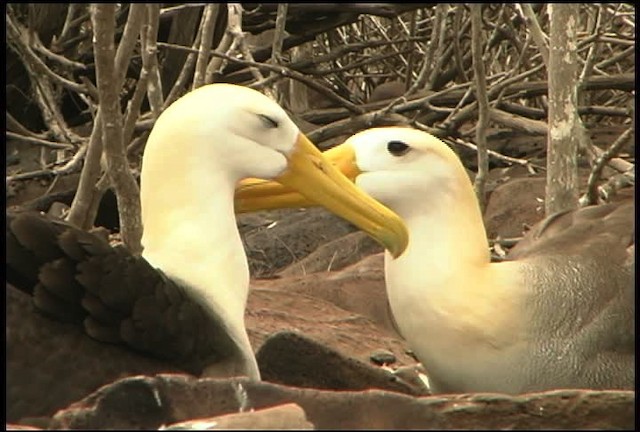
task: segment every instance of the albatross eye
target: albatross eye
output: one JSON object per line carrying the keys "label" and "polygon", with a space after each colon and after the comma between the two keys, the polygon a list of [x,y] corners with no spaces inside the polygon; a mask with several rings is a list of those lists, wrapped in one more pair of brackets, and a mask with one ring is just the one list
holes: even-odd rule
{"label": "albatross eye", "polygon": [[387,145],[387,149],[390,154],[397,157],[402,156],[407,153],[410,149],[410,147],[405,143],[401,141],[390,141]]}
{"label": "albatross eye", "polygon": [[277,128],[279,125],[278,121],[277,121],[270,117],[266,115],[262,114],[258,114],[259,118],[263,121],[263,123],[266,127],[271,129],[273,128]]}

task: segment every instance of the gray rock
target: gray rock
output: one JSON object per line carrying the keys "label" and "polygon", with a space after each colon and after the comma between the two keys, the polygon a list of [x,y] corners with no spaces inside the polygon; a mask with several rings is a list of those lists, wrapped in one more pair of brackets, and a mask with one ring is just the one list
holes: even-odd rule
{"label": "gray rock", "polygon": [[385,369],[368,364],[351,357],[347,357],[323,344],[294,332],[281,332],[273,335],[263,343],[256,356],[264,380],[280,384],[284,384],[297,387],[338,390],[363,390],[373,388],[382,389],[416,395],[421,394],[420,389],[413,387]]}
{"label": "gray rock", "polygon": [[299,405],[289,403],[279,406],[253,411],[230,414],[204,419],[191,420],[174,424],[162,429],[169,430],[224,430],[235,429],[254,430],[287,429],[306,430],[313,429],[313,425],[306,419],[304,411]]}
{"label": "gray rock", "polygon": [[312,208],[308,209],[287,209],[261,212],[249,215],[242,215],[238,220],[238,225],[244,244],[248,259],[252,277],[269,277],[285,267],[300,260],[323,244],[346,235],[357,230],[350,223],[322,208]]}
{"label": "gray rock", "polygon": [[390,365],[396,362],[396,357],[391,351],[380,349],[373,352],[370,357],[371,361],[376,364],[380,366],[385,365]]}
{"label": "gray rock", "polygon": [[239,412],[241,406],[257,409],[291,403],[301,406],[308,420],[317,429],[514,429],[520,430],[553,429],[633,429],[635,424],[635,393],[631,391],[610,391],[566,390],[511,396],[495,394],[469,394],[417,397],[377,390],[355,392],[292,388],[265,382],[251,382],[245,379],[199,379],[178,375],[161,375],[154,377],[135,377],[122,380],[102,388],[95,393],[65,410],[57,413],[49,427],[75,429],[112,428],[154,429],[186,420],[212,417]]}
{"label": "gray rock", "polygon": [[325,244],[320,245],[317,249],[298,261],[288,266],[278,273],[281,276],[296,276],[319,272],[335,271],[360,261],[364,258],[373,254],[383,252],[383,247],[372,238],[362,231],[357,231],[331,241]]}

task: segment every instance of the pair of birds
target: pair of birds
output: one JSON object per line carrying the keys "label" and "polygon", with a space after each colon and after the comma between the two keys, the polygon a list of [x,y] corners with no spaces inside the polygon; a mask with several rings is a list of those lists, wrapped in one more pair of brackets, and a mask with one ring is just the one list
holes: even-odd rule
{"label": "pair of birds", "polygon": [[[8,419],[12,421],[27,415],[48,415],[98,387],[126,374],[179,370],[206,376],[260,376],[243,322],[250,276],[233,212],[319,203],[363,229],[386,246],[385,271],[390,305],[400,331],[423,363],[435,392],[521,392],[568,387],[603,388],[632,388],[634,383],[633,204],[599,206],[553,216],[540,223],[513,251],[513,260],[492,265],[481,214],[468,178],[458,158],[445,144],[428,134],[408,128],[381,128],[361,132],[325,155],[320,154],[276,103],[249,88],[223,84],[203,86],[179,99],[159,117],[146,145],[141,174],[142,215],[144,228],[142,257],[135,257],[91,234],[32,213],[7,214],[7,297]],[[62,333],[74,341],[73,349],[55,343]],[[82,382],[68,382],[72,373],[82,373]],[[25,303],[42,313],[24,313]],[[63,394],[55,390],[65,385],[73,388]],[[269,184],[248,177],[276,180]]]}

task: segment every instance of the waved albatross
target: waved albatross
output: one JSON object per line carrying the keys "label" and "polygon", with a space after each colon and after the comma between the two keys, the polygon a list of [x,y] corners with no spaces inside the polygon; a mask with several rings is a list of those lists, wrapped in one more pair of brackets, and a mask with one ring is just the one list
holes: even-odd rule
{"label": "waved albatross", "polygon": [[[410,128],[390,127],[362,131],[325,154],[362,189],[400,215],[409,229],[409,247],[399,258],[385,255],[385,279],[390,306],[398,328],[426,369],[432,390],[437,393],[482,392],[521,393],[561,388],[632,389],[635,383],[634,268],[634,205],[632,201],[588,207],[549,216],[534,227],[512,250],[504,262],[491,263],[488,243],[481,213],[469,178],[456,154],[440,140],[424,132]],[[309,205],[306,199],[275,183],[246,179],[236,194],[236,211]]]}
{"label": "waved albatross", "polygon": [[[248,264],[236,224],[233,196],[237,182],[248,176],[279,180],[370,233],[396,256],[404,250],[408,241],[406,227],[396,215],[363,193],[321,156],[279,105],[255,90],[228,84],[212,84],[192,91],[171,105],[157,120],[147,142],[142,164],[141,193],[144,250],[142,257],[132,256],[124,247],[113,248],[102,238],[35,213],[7,213],[7,281],[8,421],[24,417],[48,415],[114,379],[132,374],[177,371],[214,377],[244,375],[256,380],[261,377],[243,321],[249,282]],[[34,308],[49,318],[32,312]]]}

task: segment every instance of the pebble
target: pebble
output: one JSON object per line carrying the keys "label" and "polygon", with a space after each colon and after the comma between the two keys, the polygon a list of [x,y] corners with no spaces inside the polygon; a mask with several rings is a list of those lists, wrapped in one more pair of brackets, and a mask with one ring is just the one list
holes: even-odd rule
{"label": "pebble", "polygon": [[383,349],[379,349],[371,353],[370,358],[371,361],[379,366],[392,364],[396,362],[396,356],[392,352]]}

